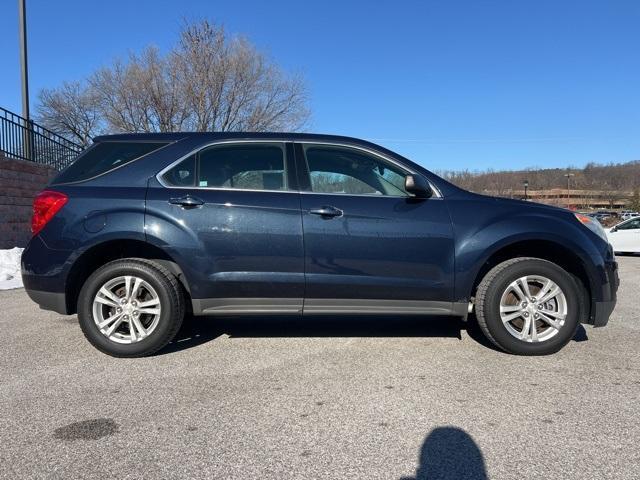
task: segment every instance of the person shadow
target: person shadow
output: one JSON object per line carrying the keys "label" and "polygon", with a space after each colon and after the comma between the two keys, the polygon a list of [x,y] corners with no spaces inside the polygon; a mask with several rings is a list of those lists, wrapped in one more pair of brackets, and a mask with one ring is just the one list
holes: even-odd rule
{"label": "person shadow", "polygon": [[470,435],[460,428],[447,426],[433,429],[426,438],[421,449],[419,463],[415,477],[403,477],[399,480],[484,480],[488,479],[484,458],[480,449]]}

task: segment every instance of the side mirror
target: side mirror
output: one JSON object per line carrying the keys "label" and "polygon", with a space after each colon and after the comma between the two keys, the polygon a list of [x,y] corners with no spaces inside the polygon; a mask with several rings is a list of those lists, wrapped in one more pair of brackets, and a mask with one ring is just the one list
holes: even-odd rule
{"label": "side mirror", "polygon": [[431,187],[427,181],[423,177],[416,175],[407,175],[405,178],[405,190],[409,193],[413,195],[418,198],[430,198],[433,194]]}
{"label": "side mirror", "polygon": [[612,233],[616,232],[618,229],[616,227],[612,227],[610,231]]}

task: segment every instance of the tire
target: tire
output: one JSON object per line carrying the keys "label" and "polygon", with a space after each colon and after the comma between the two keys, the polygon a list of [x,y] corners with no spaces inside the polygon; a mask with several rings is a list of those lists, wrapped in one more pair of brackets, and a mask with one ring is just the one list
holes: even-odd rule
{"label": "tire", "polygon": [[[574,276],[552,262],[535,258],[516,258],[501,263],[488,272],[479,285],[476,294],[476,316],[480,327],[487,339],[501,349],[509,353],[519,355],[544,355],[556,353],[573,338],[581,320],[586,315],[584,291],[579,290],[582,286],[577,284]],[[544,286],[554,284],[559,288],[561,293],[545,302]],[[525,282],[531,296],[523,300],[516,292],[524,293]],[[542,292],[542,298],[536,298],[537,292]],[[545,292],[550,294],[556,288],[550,287],[550,291]],[[501,305],[505,311],[501,314]],[[525,276],[528,281],[521,281]],[[542,307],[538,300],[543,300]],[[550,280],[552,284],[545,283]]]}
{"label": "tire", "polygon": [[[150,260],[133,258],[111,261],[97,270],[85,281],[79,295],[78,304],[78,314],[80,326],[85,336],[94,347],[106,354],[116,357],[141,357],[153,354],[168,344],[174,337],[180,328],[185,314],[185,302],[178,280],[164,267]],[[107,337],[110,327],[114,328],[113,332]],[[98,323],[106,325],[101,329]],[[126,292],[132,293],[127,298]],[[115,317],[115,321],[109,321]]]}

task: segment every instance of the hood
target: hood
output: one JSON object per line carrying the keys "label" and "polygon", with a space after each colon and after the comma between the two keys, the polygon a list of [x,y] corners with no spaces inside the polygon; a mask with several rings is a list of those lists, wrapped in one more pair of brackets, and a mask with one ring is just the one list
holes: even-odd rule
{"label": "hood", "polygon": [[471,193],[473,195],[482,198],[486,202],[494,202],[500,205],[517,207],[522,208],[522,207],[536,209],[541,209],[549,211],[568,213],[574,214],[571,210],[561,207],[541,203],[529,201],[500,197]]}

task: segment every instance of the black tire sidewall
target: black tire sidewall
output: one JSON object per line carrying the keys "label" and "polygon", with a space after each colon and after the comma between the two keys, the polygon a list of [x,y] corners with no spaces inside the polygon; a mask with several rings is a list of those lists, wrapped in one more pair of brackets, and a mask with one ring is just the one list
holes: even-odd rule
{"label": "black tire sidewall", "polygon": [[[81,328],[89,341],[102,352],[116,356],[140,356],[151,353],[164,346],[171,338],[175,322],[180,321],[178,305],[173,305],[171,291],[172,285],[162,273],[151,266],[140,262],[122,260],[106,265],[98,270],[88,278],[81,291],[78,302],[78,316]],[[110,340],[100,332],[93,318],[93,299],[100,288],[111,279],[127,275],[138,276],[150,284],[156,291],[160,300],[161,312],[158,324],[152,333],[141,341],[131,344],[121,344]]]}
{"label": "black tire sidewall", "polygon": [[[510,266],[498,273],[489,286],[486,293],[484,306],[486,326],[496,343],[508,352],[526,355],[543,355],[557,352],[572,339],[579,324],[581,306],[578,291],[574,281],[570,274],[559,267],[549,262],[531,259]],[[520,340],[511,335],[504,326],[500,316],[500,299],[509,284],[518,278],[533,275],[540,275],[550,279],[558,285],[565,294],[568,312],[564,324],[555,336],[546,341],[533,343]]]}

